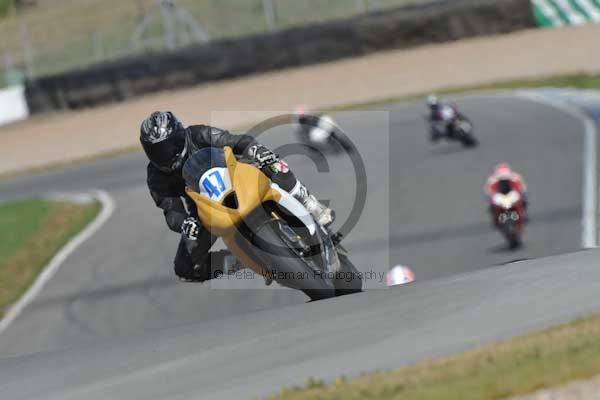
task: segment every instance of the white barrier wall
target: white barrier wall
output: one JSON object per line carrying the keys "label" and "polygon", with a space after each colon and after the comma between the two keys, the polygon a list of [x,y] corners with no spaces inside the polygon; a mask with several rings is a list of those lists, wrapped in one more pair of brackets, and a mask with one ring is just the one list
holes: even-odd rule
{"label": "white barrier wall", "polygon": [[4,125],[8,123],[25,119],[29,116],[29,112],[24,92],[24,87],[21,85],[17,86],[13,86],[8,88],[0,89],[0,125]]}

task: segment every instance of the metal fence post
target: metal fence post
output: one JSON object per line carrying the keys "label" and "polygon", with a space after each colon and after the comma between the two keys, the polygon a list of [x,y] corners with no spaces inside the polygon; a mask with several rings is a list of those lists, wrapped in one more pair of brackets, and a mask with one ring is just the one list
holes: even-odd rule
{"label": "metal fence post", "polygon": [[177,46],[177,34],[173,19],[173,14],[172,12],[173,4],[171,0],[160,0],[160,8],[163,19],[163,22],[165,30],[165,45],[168,50],[174,50]]}
{"label": "metal fence post", "polygon": [[[193,16],[193,15],[177,4],[176,0],[156,0],[156,6],[151,9],[147,10],[146,14],[141,16],[141,20],[137,25],[130,38],[130,47],[136,50],[140,50],[145,46],[153,47],[157,41],[162,41],[167,50],[173,50],[179,47],[193,43],[206,43],[211,39],[209,34]],[[151,36],[150,28],[156,10],[161,18],[163,30],[160,37]]]}
{"label": "metal fence post", "polygon": [[104,48],[101,34],[99,31],[95,31],[92,35],[92,44],[93,48],[94,58],[96,62],[100,62],[104,60],[105,59]]}
{"label": "metal fence post", "polygon": [[1,88],[4,85],[11,86],[20,85],[25,81],[23,72],[20,69],[16,67],[11,54],[7,51],[4,55],[5,72],[3,78],[3,82],[1,78],[0,81],[3,85],[0,85]]}
{"label": "metal fence post", "polygon": [[367,6],[365,0],[355,0],[355,7],[357,12],[360,13],[364,12],[367,10]]}
{"label": "metal fence post", "polygon": [[25,68],[27,76],[31,78],[35,76],[34,61],[34,57],[30,34],[29,29],[25,21],[17,14],[17,18],[19,18],[19,28],[20,38],[25,64]]}
{"label": "metal fence post", "polygon": [[273,31],[277,30],[277,14],[275,5],[274,0],[262,0],[263,8],[267,25],[269,30]]}

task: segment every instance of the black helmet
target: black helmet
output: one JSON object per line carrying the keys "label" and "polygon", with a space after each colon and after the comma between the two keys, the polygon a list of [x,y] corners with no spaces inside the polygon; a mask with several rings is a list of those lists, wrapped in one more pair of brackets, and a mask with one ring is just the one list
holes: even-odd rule
{"label": "black helmet", "polygon": [[170,112],[155,111],[149,117],[142,122],[140,130],[140,141],[145,152],[151,162],[163,172],[171,172],[181,167],[186,153],[185,131],[181,122]]}

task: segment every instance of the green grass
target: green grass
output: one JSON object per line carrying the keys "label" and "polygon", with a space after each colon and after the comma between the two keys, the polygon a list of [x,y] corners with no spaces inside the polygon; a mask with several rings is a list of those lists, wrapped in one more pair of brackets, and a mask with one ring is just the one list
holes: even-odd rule
{"label": "green grass", "polygon": [[11,4],[13,0],[0,0],[0,17],[3,17],[8,14],[9,9],[10,11]]}
{"label": "green grass", "polygon": [[[574,73],[575,74],[559,75],[527,79],[510,80],[469,86],[441,88],[432,92],[442,95],[481,91],[504,90],[533,88],[548,87],[584,89],[595,89],[600,90],[600,74]],[[358,103],[344,104],[331,107],[327,111],[342,111],[372,108],[425,97],[430,92],[407,95],[394,96]]]}
{"label": "green grass", "polygon": [[89,223],[99,213],[100,205],[95,202],[88,204],[78,204],[61,201],[51,201],[40,199],[35,199],[9,203],[0,205],[0,318],[9,305],[18,299],[35,279],[41,270],[58,250],[73,236]]}
{"label": "green grass", "polygon": [[590,378],[600,373],[600,314],[503,342],[482,347],[451,357],[435,360],[429,360],[410,367],[364,375],[351,381],[341,377],[329,385],[313,377],[305,386],[286,389],[269,399],[292,400],[317,399],[322,400],[367,400],[371,399],[386,400],[455,400],[498,399],[530,393],[541,388],[560,386],[574,380]]}
{"label": "green grass", "polygon": [[24,242],[40,228],[41,221],[48,213],[50,204],[46,201],[35,199],[21,202],[10,203],[0,206],[0,260],[4,260],[9,258],[22,246]]}

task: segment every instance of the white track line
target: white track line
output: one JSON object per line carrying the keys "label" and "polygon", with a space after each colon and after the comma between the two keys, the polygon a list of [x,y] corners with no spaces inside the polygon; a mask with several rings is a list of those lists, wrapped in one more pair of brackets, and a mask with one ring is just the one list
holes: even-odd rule
{"label": "white track line", "polygon": [[74,237],[65,245],[57,253],[44,268],[33,284],[19,300],[13,305],[9,309],[2,320],[0,320],[0,334],[5,331],[14,320],[19,316],[26,306],[32,302],[34,298],[38,295],[45,285],[55,274],[66,259],[83,243],[99,230],[102,226],[110,217],[113,213],[115,208],[114,202],[108,193],[101,191],[95,191],[90,194],[101,203],[102,209],[96,218],[87,227]]}
{"label": "white track line", "polygon": [[582,248],[594,248],[598,247],[597,227],[598,206],[597,175],[597,141],[598,131],[594,122],[589,116],[574,106],[562,101],[549,98],[532,92],[525,91],[515,92],[515,95],[536,102],[559,109],[583,121],[584,125],[585,133],[583,144],[583,209],[581,225],[582,225]]}

